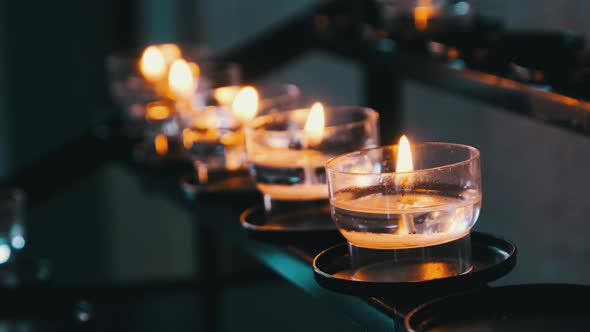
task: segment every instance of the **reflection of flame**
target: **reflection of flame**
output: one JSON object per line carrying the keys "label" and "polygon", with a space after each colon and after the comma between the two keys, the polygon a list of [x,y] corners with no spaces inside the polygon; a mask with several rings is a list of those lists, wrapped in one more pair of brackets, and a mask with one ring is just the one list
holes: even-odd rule
{"label": "reflection of flame", "polygon": [[144,77],[148,80],[152,82],[158,81],[164,79],[166,72],[166,64],[164,56],[158,48],[154,46],[148,46],[144,51],[141,57],[139,67],[140,71]]}
{"label": "reflection of flame", "polygon": [[256,114],[258,106],[258,100],[259,98],[256,89],[250,86],[246,86],[240,90],[233,101],[232,106],[232,112],[234,116],[243,122],[246,122],[254,118]]}
{"label": "reflection of flame", "polygon": [[433,16],[434,12],[434,8],[431,5],[431,0],[420,0],[418,4],[414,10],[414,14],[415,26],[417,30],[423,31],[428,28],[428,24],[429,18]]}
{"label": "reflection of flame", "polygon": [[148,119],[153,120],[161,120],[165,119],[169,117],[171,112],[168,106],[164,104],[155,102],[157,103],[152,103],[147,106],[147,108],[146,115]]}
{"label": "reflection of flame", "polygon": [[187,62],[182,59],[176,59],[173,63],[170,69],[168,78],[168,82],[170,90],[174,97],[181,99],[186,99],[190,98],[193,94],[195,89],[195,81],[193,76],[193,72],[190,66]]}
{"label": "reflection of flame", "polygon": [[214,91],[214,97],[217,102],[221,105],[223,106],[227,106],[231,105],[234,100],[236,96],[240,91],[240,87],[238,86],[227,86],[223,87],[217,88]]}
{"label": "reflection of flame", "polygon": [[321,103],[314,103],[311,108],[304,128],[304,140],[308,146],[311,145],[316,145],[320,143],[323,138],[324,125],[325,121],[324,111],[323,107]]}
{"label": "reflection of flame", "polygon": [[155,146],[156,153],[159,155],[166,155],[168,152],[168,141],[166,136],[162,134],[158,134],[155,138],[154,142]]}
{"label": "reflection of flame", "polygon": [[197,139],[197,135],[194,131],[189,128],[185,128],[182,132],[183,142],[183,146],[187,149],[191,148],[191,147],[196,140]]}
{"label": "reflection of flame", "polygon": [[162,44],[158,46],[158,48],[161,53],[162,54],[165,61],[166,65],[170,65],[171,64],[176,60],[182,57],[181,51],[179,47],[177,45],[170,43],[166,43],[168,44]]}

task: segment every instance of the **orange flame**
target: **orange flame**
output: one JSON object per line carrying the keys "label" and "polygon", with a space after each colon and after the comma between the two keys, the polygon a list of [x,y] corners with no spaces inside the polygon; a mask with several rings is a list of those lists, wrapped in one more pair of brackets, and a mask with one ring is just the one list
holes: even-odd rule
{"label": "orange flame", "polygon": [[181,59],[176,59],[172,64],[170,68],[168,79],[168,83],[170,91],[174,98],[179,99],[189,99],[193,94],[195,90],[196,85],[195,80],[193,76],[193,71],[190,66],[185,60]]}
{"label": "orange flame", "polygon": [[162,134],[158,134],[155,138],[154,142],[155,146],[156,153],[159,155],[166,155],[168,152],[169,147],[168,146],[168,141],[166,136]]}
{"label": "orange flame", "polygon": [[324,109],[321,103],[318,102],[313,104],[309,112],[307,120],[305,124],[304,130],[304,141],[307,146],[320,144],[321,140],[322,142],[325,123]]}
{"label": "orange flame", "polygon": [[245,122],[249,121],[255,117],[258,107],[258,102],[259,98],[258,93],[254,87],[250,86],[246,86],[239,91],[233,101],[232,106],[232,111],[233,115],[241,121]]}
{"label": "orange flame", "polygon": [[159,81],[165,78],[166,72],[166,64],[164,55],[161,52],[156,46],[149,46],[143,52],[140,60],[139,67],[141,73],[148,81],[153,82]]}

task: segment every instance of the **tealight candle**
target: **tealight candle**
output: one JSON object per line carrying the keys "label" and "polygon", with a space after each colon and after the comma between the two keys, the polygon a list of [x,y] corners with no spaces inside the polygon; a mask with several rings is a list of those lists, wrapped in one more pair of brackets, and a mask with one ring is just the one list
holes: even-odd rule
{"label": "tealight candle", "polygon": [[[353,264],[353,275],[358,279],[376,281],[417,281],[466,273],[471,269],[469,234],[478,217],[481,204],[481,185],[479,151],[469,146],[446,143],[424,143],[412,147],[404,135],[398,145],[358,151],[334,158],[326,164],[333,220],[341,233],[349,242]],[[431,266],[435,271],[424,266]]]}
{"label": "tealight candle", "polygon": [[349,151],[376,146],[378,142],[378,114],[373,110],[360,107],[331,107],[325,110],[321,104],[316,103],[312,107],[281,112],[276,112],[255,118],[246,126],[246,146],[251,173],[258,189],[264,196],[266,211],[275,213],[283,208],[292,209],[296,206],[306,207],[317,204],[327,204],[328,191],[325,179],[324,166],[327,160],[339,154]]}
{"label": "tealight candle", "polygon": [[261,87],[230,85],[232,86],[224,86],[205,92],[203,100],[208,106],[197,107],[195,111],[181,121],[184,127],[182,136],[187,156],[193,161],[200,183],[207,182],[209,172],[224,172],[245,169],[246,158],[243,126],[258,114],[267,112],[280,103],[287,105],[291,105],[297,102],[299,95],[299,90],[296,86],[289,84],[268,84]]}

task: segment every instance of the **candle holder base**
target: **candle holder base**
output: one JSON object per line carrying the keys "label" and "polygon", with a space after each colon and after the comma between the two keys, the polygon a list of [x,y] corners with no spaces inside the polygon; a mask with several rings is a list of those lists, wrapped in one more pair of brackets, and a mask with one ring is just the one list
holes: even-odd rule
{"label": "candle holder base", "polygon": [[431,290],[438,292],[444,291],[463,290],[484,285],[505,275],[513,269],[516,263],[516,249],[515,245],[505,240],[483,233],[471,232],[471,251],[472,269],[466,273],[452,276],[420,281],[404,282],[354,280],[352,273],[352,263],[348,243],[343,243],[327,249],[318,254],[313,260],[314,277],[320,285],[334,291],[363,296],[385,296],[389,294],[398,294],[410,292],[422,293]]}
{"label": "candle holder base", "polygon": [[330,216],[330,207],[327,205],[322,207],[315,207],[304,209],[293,210],[289,212],[273,213],[267,213],[262,206],[249,208],[242,213],[240,217],[240,221],[242,226],[249,236],[259,240],[278,242],[297,242],[300,240],[309,239],[316,236],[320,239],[327,240],[337,239],[345,240],[337,230]]}
{"label": "candle holder base", "polygon": [[252,192],[257,191],[247,170],[230,171],[222,170],[224,171],[209,172],[206,178],[199,179],[197,172],[191,172],[183,175],[180,179],[180,186],[184,193],[189,196],[199,195],[201,193],[235,193]]}
{"label": "candle holder base", "polygon": [[419,306],[410,312],[405,318],[406,329],[413,332],[444,331],[577,331],[586,330],[590,324],[590,307],[578,303],[585,303],[590,296],[590,286],[586,285],[566,284],[525,284],[479,289],[443,297]]}
{"label": "candle holder base", "polygon": [[188,164],[189,162],[186,157],[182,151],[176,151],[168,153],[163,155],[159,155],[154,152],[148,151],[144,143],[139,143],[133,147],[133,156],[134,160],[140,163],[145,164],[156,167],[160,167],[170,165],[175,165]]}

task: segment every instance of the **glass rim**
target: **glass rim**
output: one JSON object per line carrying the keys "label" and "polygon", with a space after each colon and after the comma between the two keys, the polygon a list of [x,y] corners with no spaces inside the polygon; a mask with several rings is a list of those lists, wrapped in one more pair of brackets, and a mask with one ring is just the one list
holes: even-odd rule
{"label": "glass rim", "polygon": [[[322,105],[326,108],[334,112],[340,112],[346,109],[356,109],[367,115],[367,118],[362,120],[346,123],[341,125],[325,126],[323,130],[333,130],[351,127],[364,123],[367,121],[379,119],[379,113],[373,109],[368,107],[353,105],[342,105],[330,106]],[[278,115],[283,115],[296,112],[310,108],[306,107],[300,107],[284,111],[280,111],[268,114],[257,116],[246,124],[245,127],[248,131],[274,133],[300,133],[305,130],[303,128],[295,130],[276,130],[260,129],[255,126],[255,123]]]}
{"label": "glass rim", "polygon": [[421,169],[405,172],[388,172],[376,173],[356,172],[336,170],[332,164],[341,159],[349,158],[353,155],[363,154],[373,150],[385,150],[389,148],[393,149],[398,147],[399,144],[374,147],[359,150],[333,157],[326,162],[325,167],[326,171],[341,174],[365,176],[373,175],[376,176],[381,176],[385,175],[389,176],[393,176],[397,174],[414,174],[430,172],[448,169],[471,163],[473,161],[480,158],[480,150],[470,145],[456,143],[440,142],[422,142],[420,143],[412,144],[411,147],[424,146],[449,146],[463,148],[471,152],[471,155],[466,159],[455,163],[447,164],[440,166]]}

